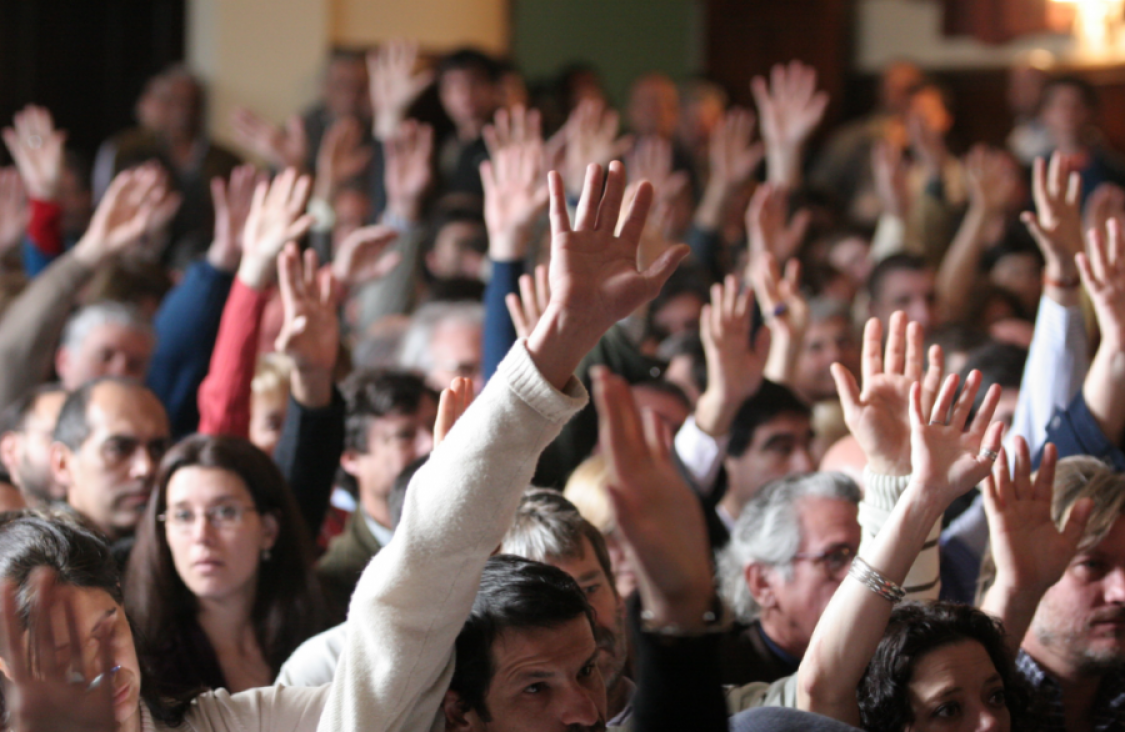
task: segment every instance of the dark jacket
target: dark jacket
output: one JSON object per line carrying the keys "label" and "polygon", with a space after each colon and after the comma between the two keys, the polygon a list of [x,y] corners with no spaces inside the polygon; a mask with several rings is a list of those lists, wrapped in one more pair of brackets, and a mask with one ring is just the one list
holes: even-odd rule
{"label": "dark jacket", "polygon": [[316,572],[325,596],[325,604],[328,609],[329,619],[333,622],[341,622],[346,619],[348,606],[360,576],[370,560],[383,547],[370,531],[361,509],[357,509],[348,521],[343,532],[331,542],[326,553],[317,564]]}

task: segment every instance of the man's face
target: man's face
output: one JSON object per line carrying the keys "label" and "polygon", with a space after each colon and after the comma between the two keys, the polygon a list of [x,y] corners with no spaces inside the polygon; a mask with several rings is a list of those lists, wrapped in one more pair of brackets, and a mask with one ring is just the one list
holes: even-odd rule
{"label": "man's face", "polygon": [[65,498],[65,493],[52,479],[50,467],[50,450],[53,430],[66,395],[62,390],[43,394],[36,399],[24,420],[22,429],[5,436],[0,444],[5,465],[19,488],[34,504],[41,505]]}
{"label": "man's face", "polygon": [[479,394],[484,385],[482,370],[482,329],[480,325],[466,322],[450,321],[439,324],[434,330],[430,344],[433,367],[425,378],[431,389],[439,390],[448,388],[454,377],[464,377],[472,380],[475,393]]}
{"label": "man's face", "polygon": [[104,376],[116,376],[143,381],[155,345],[153,340],[148,334],[127,326],[116,323],[106,323],[93,329],[76,349],[60,349],[57,361],[57,369],[66,390],[73,390],[89,381]]}
{"label": "man's face", "polygon": [[435,277],[447,279],[461,277],[479,280],[485,256],[476,244],[487,240],[485,229],[480,224],[468,221],[454,221],[442,227],[435,239],[433,250],[427,254],[426,261],[427,267]]}
{"label": "man's face", "polygon": [[163,406],[149,390],[137,385],[106,382],[94,388],[86,410],[90,434],[75,452],[58,443],[53,444],[51,450],[52,469],[56,480],[66,487],[66,497],[71,506],[90,519],[112,539],[133,533],[148,502],[159,463],[169,444],[169,425]]}
{"label": "man's face", "polygon": [[583,537],[581,557],[553,560],[546,562],[570,575],[579,584],[595,612],[595,633],[599,650],[598,664],[606,689],[612,689],[622,679],[628,658],[628,649],[625,625],[625,605],[606,575],[589,540]]}
{"label": "man's face", "polygon": [[1075,556],[1060,580],[1047,591],[1040,602],[1029,633],[1024,640],[1023,647],[1032,657],[1055,675],[1070,677],[1096,675],[1125,666],[1125,518],[1119,518],[1105,538],[1099,543]]}
{"label": "man's face", "polygon": [[[397,413],[371,419],[367,431],[366,451],[362,453],[350,450],[345,453],[342,464],[345,470],[357,479],[361,502],[366,506],[371,502],[383,502],[389,494],[395,479],[409,464],[432,449],[433,439],[434,407],[429,397],[424,397],[419,409],[409,414]],[[368,508],[368,513],[378,515],[376,510]]]}
{"label": "man's face", "polygon": [[816,625],[829,601],[847,572],[849,561],[835,567],[831,551],[849,549],[848,559],[858,551],[861,535],[857,517],[857,506],[849,501],[823,497],[806,497],[798,500],[796,505],[802,536],[797,559],[793,562],[791,578],[787,579],[776,569],[768,570],[772,603],[763,604],[762,626],[769,637],[797,658],[803,655]]}
{"label": "man's face", "polygon": [[492,115],[498,103],[498,89],[483,72],[470,69],[451,69],[441,75],[439,85],[439,97],[445,111],[458,128],[474,128],[484,124]]}
{"label": "man's face", "polygon": [[352,117],[366,119],[370,117],[370,104],[368,100],[368,79],[366,66],[360,58],[339,58],[332,61],[328,67],[324,82],[323,94],[325,105],[335,118]]}
{"label": "man's face", "polygon": [[678,91],[670,79],[658,76],[651,76],[638,81],[632,89],[628,110],[630,127],[636,135],[655,135],[669,140],[675,131],[679,118],[679,104]]}
{"label": "man's face", "polygon": [[653,316],[653,321],[661,336],[665,337],[690,332],[698,332],[701,311],[704,303],[695,293],[685,292],[665,302]]}
{"label": "man's face", "polygon": [[1040,114],[1041,120],[1056,139],[1056,142],[1069,141],[1081,134],[1090,122],[1092,115],[1080,88],[1070,85],[1056,85],[1047,91]]}
{"label": "man's face", "polygon": [[878,300],[872,301],[871,308],[872,315],[879,318],[884,324],[888,323],[892,313],[898,310],[904,311],[909,320],[920,323],[924,331],[928,331],[937,324],[936,309],[936,297],[933,272],[927,269],[922,271],[900,269],[888,273],[882,280]]}
{"label": "man's face", "polygon": [[467,714],[461,724],[447,725],[447,729],[463,729],[475,732],[576,732],[588,730],[598,732],[605,729],[606,709],[606,689],[596,663],[598,649],[590,624],[584,615],[552,628],[504,630],[495,640],[491,649],[494,673],[484,700],[491,720],[485,723],[475,712]]}
{"label": "man's face", "polygon": [[835,398],[837,393],[830,369],[831,364],[838,361],[854,373],[858,371],[858,349],[849,323],[844,317],[834,317],[817,323],[810,324],[806,330],[797,364],[797,371],[795,383],[797,390],[810,399],[816,401]]}
{"label": "man's face", "polygon": [[756,427],[751,443],[740,457],[728,456],[725,461],[730,481],[730,488],[723,504],[732,518],[736,518],[743,505],[766,483],[788,475],[808,472],[814,469],[815,464],[810,453],[810,447],[813,436],[810,419],[806,416],[796,413],[783,413]]}

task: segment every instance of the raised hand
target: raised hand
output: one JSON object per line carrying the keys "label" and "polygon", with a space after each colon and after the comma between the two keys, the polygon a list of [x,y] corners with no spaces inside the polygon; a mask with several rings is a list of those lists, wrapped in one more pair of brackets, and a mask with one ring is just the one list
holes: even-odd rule
{"label": "raised hand", "polygon": [[1057,452],[1051,443],[1046,444],[1035,480],[1031,476],[1031,459],[1027,443],[1022,436],[1016,436],[1014,466],[1010,474],[1004,450],[993,465],[991,474],[985,481],[983,494],[991,541],[991,550],[997,573],[997,581],[1011,590],[1027,591],[1040,595],[1059,580],[1076,552],[1092,508],[1091,499],[1084,499],[1076,503],[1061,530],[1052,519],[1051,509]]}
{"label": "raised hand", "polygon": [[89,227],[75,247],[74,256],[89,266],[96,266],[116,255],[141,240],[147,231],[157,208],[167,195],[167,191],[161,184],[161,172],[154,166],[142,166],[118,174],[111,183],[94,213]]}
{"label": "raised hand", "polygon": [[494,261],[517,261],[525,256],[535,222],[546,209],[548,193],[544,171],[544,155],[539,112],[518,106],[509,111],[501,108],[497,113],[494,124],[485,126],[482,133],[491,158],[481,163],[481,172],[484,194],[484,215],[489,235],[489,258]]}
{"label": "raised hand", "polygon": [[[88,666],[79,634],[75,608],[71,600],[56,596],[54,572],[41,567],[34,570],[29,580],[31,601],[30,612],[25,616],[20,611],[17,587],[9,579],[0,584],[0,627],[0,635],[8,676],[4,692],[8,728],[25,732],[114,732],[117,728],[114,709],[112,674],[114,638],[112,625],[93,638],[99,648],[93,664]],[[32,618],[26,635],[19,620],[22,616]],[[56,629],[65,629],[65,637],[56,639]]]}
{"label": "raised hand", "polygon": [[[916,323],[907,323],[906,314],[898,310],[890,319],[885,358],[882,345],[882,325],[878,318],[870,318],[864,330],[861,361],[863,386],[862,393],[854,377],[841,363],[832,364],[831,370],[841,401],[845,422],[866,456],[871,471],[880,475],[903,476],[911,473],[911,455],[909,425],[909,401],[912,384],[923,379],[923,343],[922,328]],[[944,360],[939,346],[933,346],[929,353],[929,367],[925,374],[921,395],[923,413],[928,414],[936,401],[944,370]]]}
{"label": "raised hand", "polygon": [[700,229],[712,231],[719,229],[724,223],[728,206],[736,191],[746,184],[764,156],[764,146],[760,143],[751,143],[756,119],[752,112],[739,108],[734,108],[725,113],[722,122],[712,131],[709,146],[710,174],[701,200],[695,214],[695,223]]}
{"label": "raised hand", "polygon": [[639,415],[628,384],[604,367],[593,369],[594,398],[599,420],[599,438],[608,473],[607,487],[616,521],[638,579],[638,588],[647,620],[656,627],[676,627],[687,633],[707,627],[703,616],[713,607],[714,592],[709,546],[701,506],[673,465],[670,452],[671,436],[666,425],[651,411]]}
{"label": "raised hand", "polygon": [[21,176],[16,168],[0,168],[0,256],[18,246],[24,235],[30,219],[30,210]]}
{"label": "raised hand", "polygon": [[332,374],[336,361],[340,338],[335,281],[330,270],[319,270],[316,251],[306,250],[303,258],[295,242],[289,242],[277,259],[278,278],[283,309],[283,323],[275,344],[276,350],[292,358],[294,365],[293,394],[301,404],[324,404],[330,399]]}
{"label": "raised hand", "polygon": [[220,177],[211,179],[211,191],[215,216],[214,240],[208,251],[208,260],[217,270],[230,272],[237,270],[242,257],[242,238],[245,225],[252,204],[255,189],[259,182],[268,182],[267,177],[251,164],[243,164],[233,169],[229,183]]}
{"label": "raised hand", "polygon": [[361,174],[366,168],[372,157],[372,149],[362,144],[362,127],[356,119],[348,117],[336,121],[327,130],[317,153],[314,197],[324,201],[331,201],[335,192],[341,184]]}
{"label": "raised hand", "polygon": [[471,379],[463,377],[454,377],[450,386],[441,391],[434,428],[434,448],[436,449],[448,434],[456,422],[468,408],[474,397],[474,389]]}
{"label": "raised hand", "polygon": [[588,164],[603,166],[626,153],[633,144],[630,136],[618,138],[620,120],[618,114],[599,100],[589,99],[581,101],[566,122],[564,129],[565,147],[563,167],[563,177],[566,192],[575,196],[583,189]]}
{"label": "raised hand", "polygon": [[769,85],[763,77],[753,77],[751,87],[758,109],[768,162],[767,169],[768,181],[794,188],[800,184],[800,159],[803,146],[823,118],[829,99],[825,91],[816,92],[816,69],[793,60],[787,67],[779,64],[772,67]]}
{"label": "raised hand", "polygon": [[400,125],[405,119],[407,111],[416,98],[432,83],[434,76],[431,71],[413,72],[417,62],[418,43],[401,39],[389,41],[367,55],[370,94],[374,117],[373,133],[376,139],[387,140],[395,135]]}
{"label": "raised hand", "polygon": [[984,213],[993,214],[1002,213],[1009,204],[1019,183],[1017,171],[1005,153],[982,144],[973,147],[965,161],[966,180],[970,204],[978,208]]}
{"label": "raised hand", "polygon": [[924,492],[923,500],[943,511],[957,498],[976,485],[988,475],[999,454],[1004,426],[1001,422],[990,423],[1000,396],[1000,387],[996,383],[991,386],[969,428],[965,427],[982,378],[979,371],[973,370],[966,380],[960,397],[954,402],[958,379],[956,373],[947,377],[933,407],[927,414],[923,408],[921,383],[912,384],[910,395],[911,484]]}
{"label": "raised hand", "polygon": [[750,263],[750,280],[753,284],[763,314],[770,327],[773,338],[770,355],[766,367],[766,376],[777,383],[791,384],[809,319],[808,305],[799,288],[800,262],[795,258],[786,263],[784,277],[775,257],[767,251]]}
{"label": "raised hand", "polygon": [[697,402],[695,413],[696,424],[706,433],[718,438],[728,433],[734,417],[744,401],[755,394],[761,386],[766,362],[770,349],[770,329],[762,327],[752,343],[750,338],[753,314],[753,291],[748,289],[740,294],[737,277],[729,274],[723,283],[711,285],[711,302],[703,306],[700,319],[700,334],[704,350],[707,372],[707,387]]}
{"label": "raised hand", "polygon": [[[685,171],[673,171],[672,146],[667,140],[654,136],[640,138],[626,157],[626,169],[632,186],[646,179],[654,188],[654,202],[649,215],[650,228],[657,236],[657,240],[671,235],[673,213],[676,200],[686,191],[690,183],[689,177]],[[625,200],[629,200],[631,191],[627,191]],[[657,245],[658,252],[663,248]]]}
{"label": "raised hand", "polygon": [[406,221],[417,221],[420,215],[422,197],[432,181],[431,159],[433,152],[433,128],[408,119],[400,125],[397,131],[392,137],[384,139],[385,163],[384,181],[387,198],[387,211]]}
{"label": "raised hand", "polygon": [[642,183],[624,218],[619,234],[615,236],[625,185],[623,165],[614,161],[605,177],[599,165],[590,165],[573,226],[568,215],[562,178],[555,170],[550,173],[550,215],[552,235],[549,281],[551,293],[546,311],[528,340],[528,347],[540,370],[549,382],[560,388],[567,383],[579,361],[597,342],[613,324],[653,298],[688,252],[687,246],[678,245],[669,249],[642,272],[637,269],[637,248],[653,195],[652,186]]}
{"label": "raised hand", "polygon": [[1125,189],[1114,183],[1107,182],[1098,185],[1088,197],[1085,208],[1084,223],[1084,231],[1095,229],[1101,232],[1103,236],[1108,237],[1107,225],[1110,219],[1115,219],[1119,222],[1119,226],[1125,225]]}
{"label": "raised hand", "polygon": [[303,236],[313,224],[313,216],[304,213],[311,183],[308,176],[298,174],[295,169],[289,168],[274,178],[271,184],[261,180],[256,186],[242,235],[243,254],[237,277],[246,285],[258,290],[265,290],[271,283],[276,260],[284,245]]}
{"label": "raised hand", "polygon": [[1079,274],[1093,305],[1102,339],[1099,349],[1125,350],[1125,239],[1120,225],[1114,218],[1107,223],[1108,238],[1104,238],[1098,230],[1091,230],[1088,240],[1088,253],[1079,253],[1076,257]]}
{"label": "raised hand", "polygon": [[510,293],[505,297],[505,303],[519,338],[527,338],[534,329],[546,308],[550,298],[550,286],[548,280],[548,270],[546,265],[537,265],[534,271],[534,278],[528,274],[521,275],[519,279],[520,294]]}
{"label": "raised hand", "polygon": [[746,213],[746,224],[751,262],[762,253],[771,252],[779,263],[786,262],[796,254],[811,222],[811,213],[806,209],[800,209],[790,218],[788,212],[788,194],[785,188],[771,183],[758,186],[752,197]]}
{"label": "raised hand", "polygon": [[58,198],[64,160],[66,133],[56,129],[49,111],[42,107],[30,105],[15,114],[12,127],[3,129],[2,137],[24,181],[28,196],[35,200],[52,201]]}
{"label": "raised hand", "polygon": [[398,232],[390,227],[379,225],[372,225],[356,229],[343,240],[336,251],[332,264],[332,272],[337,282],[348,287],[355,287],[384,276],[401,262],[401,255],[396,252],[386,253],[386,249],[398,238]]}
{"label": "raised hand", "polygon": [[283,128],[272,124],[250,109],[239,107],[234,110],[231,120],[235,138],[238,142],[267,163],[272,168],[280,170],[287,168],[304,169],[308,155],[308,140],[303,120],[298,116],[290,117]]}
{"label": "raised hand", "polygon": [[1057,152],[1051,155],[1049,164],[1042,158],[1037,158],[1033,164],[1032,191],[1037,213],[1026,212],[1021,215],[1021,220],[1028,228],[1043,254],[1046,262],[1045,275],[1048,285],[1059,283],[1072,287],[1078,284],[1074,261],[1074,257],[1083,250],[1081,207],[1081,178],[1066,157]]}

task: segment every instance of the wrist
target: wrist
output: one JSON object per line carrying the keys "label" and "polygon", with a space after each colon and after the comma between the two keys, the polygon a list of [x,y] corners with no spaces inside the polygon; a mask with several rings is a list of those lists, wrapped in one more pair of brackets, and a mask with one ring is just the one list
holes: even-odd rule
{"label": "wrist", "polygon": [[912,475],[900,502],[900,505],[905,505],[911,517],[919,521],[918,530],[924,535],[942,518],[950,502],[939,496],[948,488],[946,484],[926,480],[920,477]]}
{"label": "wrist", "polygon": [[413,197],[402,196],[388,199],[386,208],[387,212],[401,220],[413,223],[419,221],[420,217],[420,203],[418,198]]}
{"label": "wrist", "polygon": [[578,319],[555,304],[550,302],[527,340],[527,348],[530,356],[543,377],[557,389],[561,391],[570,380],[582,359],[597,343],[604,331]]}
{"label": "wrist", "polygon": [[[736,411],[741,406],[742,400],[725,398],[720,392],[708,389],[698,399],[694,413],[696,426],[703,432],[713,438],[720,439],[728,434]],[[709,383],[714,383],[710,376]]]}
{"label": "wrist", "polygon": [[269,266],[253,257],[244,256],[239,264],[236,276],[246,286],[258,291],[264,291],[271,282]]}
{"label": "wrist", "polygon": [[526,249],[527,237],[517,232],[499,231],[494,233],[489,231],[489,259],[498,262],[509,262],[522,260],[526,255]]}
{"label": "wrist", "polygon": [[312,409],[324,407],[330,403],[333,383],[332,369],[308,366],[295,368],[291,382],[294,399],[304,407]]}
{"label": "wrist", "polygon": [[903,490],[911,473],[911,463],[908,457],[897,459],[890,458],[879,455],[873,455],[865,468],[865,478],[869,474],[876,480],[891,480],[901,482]]}

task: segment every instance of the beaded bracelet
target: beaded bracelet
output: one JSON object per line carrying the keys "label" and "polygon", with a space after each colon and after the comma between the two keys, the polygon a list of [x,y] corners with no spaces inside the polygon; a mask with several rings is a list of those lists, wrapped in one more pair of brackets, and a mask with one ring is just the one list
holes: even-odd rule
{"label": "beaded bracelet", "polygon": [[848,572],[849,576],[860,582],[871,591],[893,604],[900,602],[905,597],[905,592],[901,586],[885,577],[857,555],[853,560]]}

